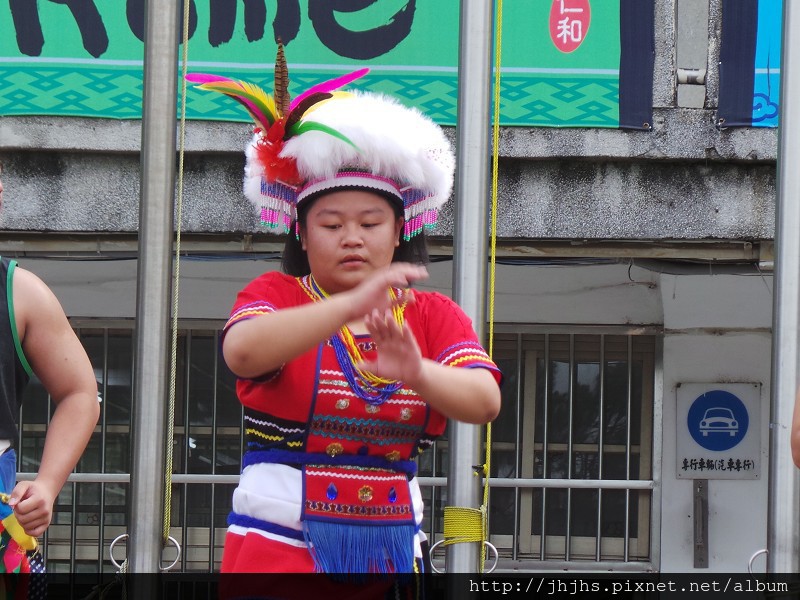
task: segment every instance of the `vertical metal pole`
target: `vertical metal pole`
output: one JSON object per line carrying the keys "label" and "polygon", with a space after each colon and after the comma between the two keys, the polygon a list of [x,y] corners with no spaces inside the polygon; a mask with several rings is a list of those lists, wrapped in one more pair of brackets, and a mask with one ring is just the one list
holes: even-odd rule
{"label": "vertical metal pole", "polygon": [[800,5],[786,0],[783,4],[783,43],[780,84],[780,101],[775,242],[776,264],[774,279],[773,337],[770,434],[770,475],[767,543],[768,549],[767,572],[800,572],[800,563],[798,559],[800,532],[797,510],[800,499],[800,476],[792,461],[790,450],[790,437],[794,403],[798,390],[798,335],[800,304],[800,171],[800,106],[796,103],[800,95],[800,37],[796,34],[800,26]]}
{"label": "vertical metal pole", "polygon": [[168,346],[171,271],[171,241],[173,233],[173,201],[175,181],[177,78],[179,25],[177,0],[147,0],[145,7],[144,78],[141,165],[142,178],[139,223],[139,260],[138,264],[135,361],[134,448],[131,477],[131,510],[128,571],[134,573],[154,573],[159,571],[162,543],[166,414]]}
{"label": "vertical metal pole", "polygon": [[[472,320],[480,339],[485,337],[487,263],[489,142],[490,93],[493,19],[493,2],[485,0],[462,0],[460,15],[458,117],[457,133],[456,212],[453,253],[454,257],[453,298]],[[481,427],[452,421],[450,425],[450,442],[448,484],[448,504],[475,508],[479,506],[480,479],[473,475],[473,465],[480,464]],[[447,547],[446,568],[448,573],[477,572],[480,547],[475,543],[458,543]]]}

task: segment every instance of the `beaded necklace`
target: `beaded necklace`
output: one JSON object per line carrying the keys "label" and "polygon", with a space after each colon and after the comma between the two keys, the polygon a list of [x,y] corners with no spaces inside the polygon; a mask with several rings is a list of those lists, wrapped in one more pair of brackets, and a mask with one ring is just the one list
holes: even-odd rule
{"label": "beaded necklace", "polygon": [[[360,369],[357,365],[363,360],[363,355],[350,328],[345,324],[340,329],[338,333],[330,338],[338,362],[347,381],[357,396],[369,404],[374,405],[381,405],[398,390],[403,386],[402,382],[380,377],[369,371]],[[298,278],[304,291],[315,302],[328,298],[329,294],[318,285],[311,274],[306,277]],[[396,322],[402,327],[404,320],[404,311],[406,304],[405,300],[402,304],[393,306],[392,311]],[[388,292],[393,301],[399,297],[397,291],[390,287]]]}

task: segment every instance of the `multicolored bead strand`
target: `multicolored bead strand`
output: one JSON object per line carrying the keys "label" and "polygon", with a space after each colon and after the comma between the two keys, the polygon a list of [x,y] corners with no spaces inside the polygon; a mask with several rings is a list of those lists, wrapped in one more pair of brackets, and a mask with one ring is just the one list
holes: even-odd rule
{"label": "multicolored bead strand", "polygon": [[[357,396],[369,404],[376,406],[382,404],[403,386],[402,382],[380,377],[369,371],[360,369],[357,365],[363,361],[363,355],[349,327],[344,324],[336,336],[331,336],[331,341],[337,360],[348,383]],[[307,278],[307,286],[301,278],[300,283],[306,293],[316,302],[329,297],[327,293],[319,287],[311,274]],[[405,302],[401,304],[393,306],[392,310],[395,320],[399,326],[403,327]],[[398,294],[393,288],[389,288],[390,297],[394,300],[398,298]]]}

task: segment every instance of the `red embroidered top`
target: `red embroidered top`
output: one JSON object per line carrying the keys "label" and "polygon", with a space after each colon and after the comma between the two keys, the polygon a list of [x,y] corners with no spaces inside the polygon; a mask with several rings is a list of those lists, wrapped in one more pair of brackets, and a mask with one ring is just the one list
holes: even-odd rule
{"label": "red embroidered top", "polygon": [[[440,293],[414,291],[415,302],[407,306],[404,317],[414,334],[423,356],[452,367],[481,367],[491,369],[499,383],[501,374],[478,341],[470,320],[456,303]],[[314,348],[286,364],[277,372],[258,379],[240,379],[237,384],[237,395],[244,406],[287,420],[306,422],[314,396],[320,393],[317,388],[322,382],[313,375],[317,373],[318,348]],[[277,272],[268,272],[255,279],[239,293],[229,319],[225,326],[225,331],[235,323],[280,309],[297,306],[313,302],[303,289],[300,279]],[[439,435],[444,431],[444,417],[432,410],[432,434]],[[368,357],[372,344],[367,336],[358,336],[359,344]],[[335,358],[329,344],[325,354]],[[406,396],[410,391],[401,389],[397,395]]]}
{"label": "red embroidered top", "polygon": [[[314,523],[384,524],[415,527],[409,484],[411,460],[444,432],[447,419],[411,389],[401,388],[376,407],[355,396],[340,367],[332,345],[329,340],[285,364],[279,370],[256,379],[239,379],[236,393],[244,406],[247,449],[243,463],[278,462],[300,466],[303,472],[302,518],[307,536],[312,539],[319,555],[327,553],[322,540],[315,540]],[[500,372],[480,344],[469,319],[456,303],[439,293],[414,291],[416,301],[406,306],[404,318],[414,334],[423,356],[450,367],[491,369],[499,383]],[[279,310],[314,302],[304,288],[308,280],[270,271],[254,280],[240,292],[224,331],[240,321]],[[368,359],[374,351],[370,336],[356,336],[361,351]],[[231,522],[252,523],[234,515]]]}

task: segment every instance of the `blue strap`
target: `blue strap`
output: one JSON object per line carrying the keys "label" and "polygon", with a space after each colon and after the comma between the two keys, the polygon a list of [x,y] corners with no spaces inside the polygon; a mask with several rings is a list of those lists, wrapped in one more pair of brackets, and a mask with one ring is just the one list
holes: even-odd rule
{"label": "blue strap", "polygon": [[[16,482],[16,455],[13,448],[10,448],[0,455],[0,492],[9,493],[13,490]],[[0,503],[0,519],[6,518],[12,511],[10,507],[4,503]]]}

